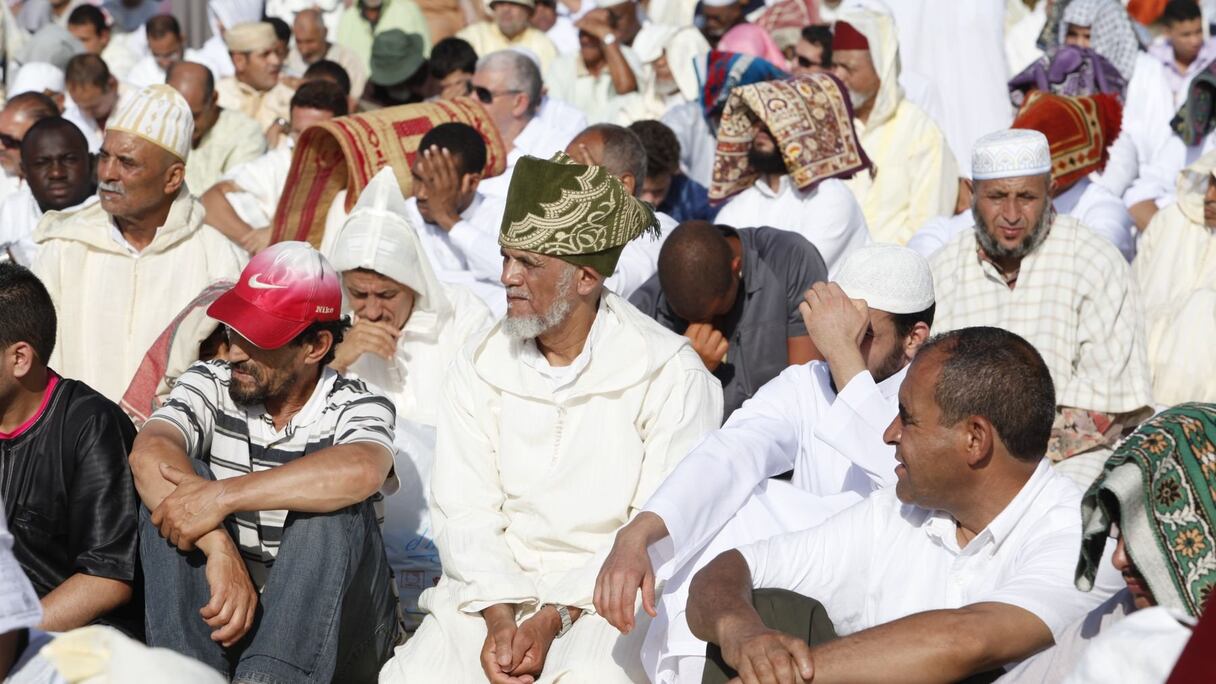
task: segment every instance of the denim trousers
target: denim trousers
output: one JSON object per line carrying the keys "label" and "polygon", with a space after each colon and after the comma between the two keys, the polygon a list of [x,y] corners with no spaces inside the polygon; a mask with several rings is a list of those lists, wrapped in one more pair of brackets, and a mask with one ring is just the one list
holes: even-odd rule
{"label": "denim trousers", "polygon": [[[211,600],[203,553],[197,550],[183,552],[161,537],[146,508],[141,505],[140,552],[145,582],[145,604],[148,645],[168,649],[201,661],[236,681],[269,684],[305,682],[375,682],[381,665],[390,657],[399,635],[397,600],[392,589],[392,578],[371,500],[325,514],[289,513],[277,556],[261,593],[253,626],[241,641],[226,649],[209,637],[212,631],[198,611]],[[215,479],[206,465],[195,461],[195,470],[208,479]],[[235,540],[235,522],[230,519],[225,524]]]}

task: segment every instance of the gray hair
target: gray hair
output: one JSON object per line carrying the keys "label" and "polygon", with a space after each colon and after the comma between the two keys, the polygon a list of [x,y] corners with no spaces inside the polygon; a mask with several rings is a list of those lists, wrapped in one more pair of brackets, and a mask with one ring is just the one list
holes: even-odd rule
{"label": "gray hair", "polygon": [[517,91],[526,95],[529,100],[527,113],[532,116],[540,105],[543,83],[540,70],[533,59],[519,51],[508,49],[494,52],[479,59],[476,66],[476,72],[489,71],[502,72],[506,77],[504,85],[507,89]]}
{"label": "gray hair", "polygon": [[612,124],[595,124],[583,130],[578,136],[595,133],[601,136],[603,143],[603,156],[601,160],[601,166],[617,177],[627,174],[632,174],[635,180],[635,196],[640,196],[646,176],[647,153],[641,138],[633,131],[628,128]]}

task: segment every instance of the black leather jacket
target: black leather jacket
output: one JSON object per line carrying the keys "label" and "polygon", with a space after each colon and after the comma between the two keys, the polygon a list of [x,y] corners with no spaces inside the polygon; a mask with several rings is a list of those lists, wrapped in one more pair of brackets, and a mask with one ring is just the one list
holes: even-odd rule
{"label": "black leather jacket", "polygon": [[0,490],[9,527],[15,539],[14,554],[41,598],[77,572],[131,582],[137,597],[101,620],[136,636],[142,635],[142,590],[138,585],[137,498],[127,459],[135,434],[135,427],[118,406],[78,380],[60,379],[41,415],[21,433],[0,441]]}

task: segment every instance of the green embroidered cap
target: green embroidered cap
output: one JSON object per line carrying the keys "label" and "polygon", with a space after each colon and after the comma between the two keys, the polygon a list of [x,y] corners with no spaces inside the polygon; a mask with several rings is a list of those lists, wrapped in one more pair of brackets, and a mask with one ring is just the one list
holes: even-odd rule
{"label": "green embroidered cap", "polygon": [[559,152],[549,161],[526,155],[517,161],[509,187],[499,240],[503,247],[558,257],[573,264],[592,267],[605,278],[612,274],[624,245],[646,232],[656,239],[659,234],[659,224],[650,206],[628,194],[620,180],[601,167],[576,164],[565,153]]}

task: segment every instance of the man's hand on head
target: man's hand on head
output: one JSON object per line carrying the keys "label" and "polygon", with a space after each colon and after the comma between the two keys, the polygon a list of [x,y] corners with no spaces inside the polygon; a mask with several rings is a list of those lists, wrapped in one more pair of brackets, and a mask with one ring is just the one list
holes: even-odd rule
{"label": "man's hand on head", "polygon": [[223,521],[231,512],[226,508],[222,499],[226,487],[219,481],[206,479],[192,472],[188,473],[168,464],[163,463],[159,466],[162,477],[177,487],[151,513],[151,522],[159,529],[161,536],[183,551],[194,550],[197,540],[220,527]]}
{"label": "man's hand on head", "polygon": [[724,360],[729,348],[729,344],[723,334],[708,323],[693,323],[688,326],[684,333],[708,370],[714,372]]}
{"label": "man's hand on head", "polygon": [[852,377],[867,368],[860,348],[870,325],[868,306],[864,300],[850,299],[836,283],[820,282],[815,284],[805,294],[799,309],[812,343],[828,362],[838,389],[842,390]]}
{"label": "man's hand on head", "polygon": [[452,155],[449,150],[434,145],[421,152],[420,168],[427,180],[427,203],[433,220],[443,229],[449,231],[460,221],[460,212],[459,201],[461,196],[472,192],[475,179],[471,174],[461,174]]}

